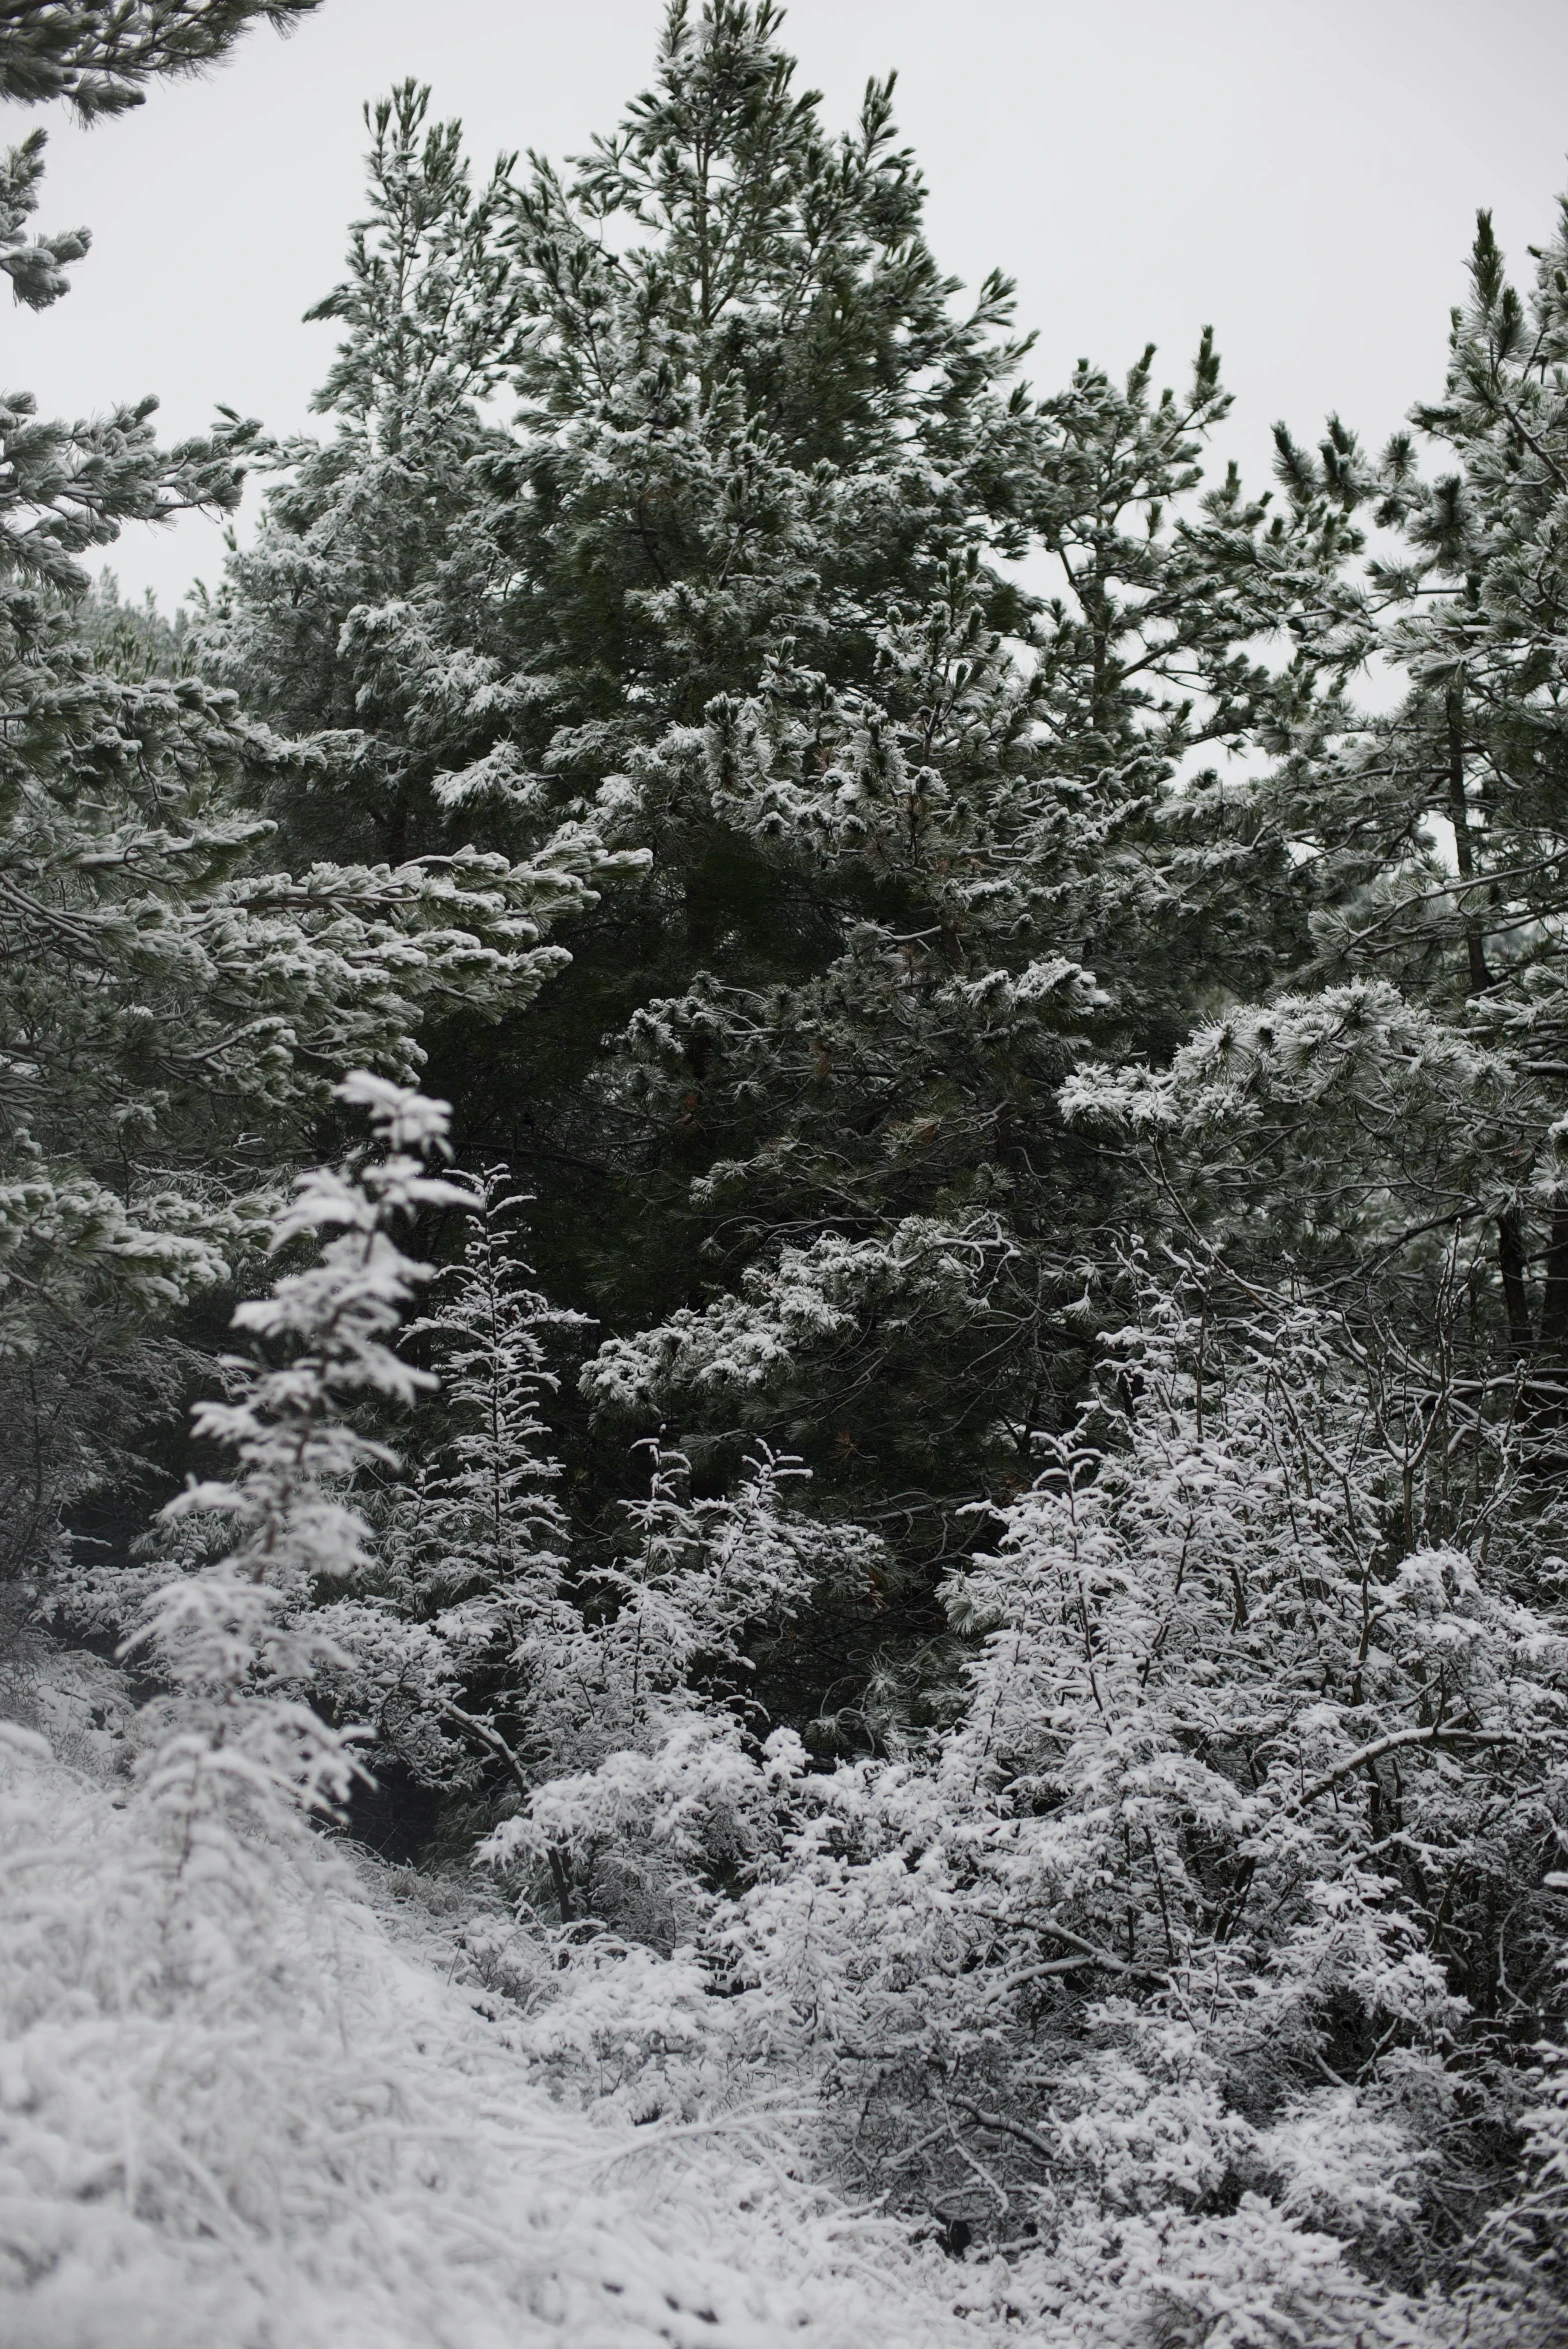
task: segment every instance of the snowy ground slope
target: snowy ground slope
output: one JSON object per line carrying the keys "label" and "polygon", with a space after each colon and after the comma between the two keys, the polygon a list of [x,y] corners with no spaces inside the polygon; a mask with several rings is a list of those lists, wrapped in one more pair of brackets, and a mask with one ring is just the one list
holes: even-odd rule
{"label": "snowy ground slope", "polygon": [[39,1734],[0,1723],[0,2340],[26,2349],[486,2349],[568,2341],[574,2349],[694,2348],[911,2349],[978,2337],[949,2312],[950,2264],[882,2237],[788,2176],[761,2138],[597,2123],[550,2102],[525,2056],[434,1963],[434,1944],[369,1904],[345,1862],[308,1838],[282,1855],[196,1832],[172,1849],[134,1797],[56,1759]]}

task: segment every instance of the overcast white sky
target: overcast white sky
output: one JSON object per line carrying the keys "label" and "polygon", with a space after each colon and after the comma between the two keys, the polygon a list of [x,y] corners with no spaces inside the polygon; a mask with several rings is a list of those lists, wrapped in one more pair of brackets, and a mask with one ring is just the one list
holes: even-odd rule
{"label": "overcast white sky", "polygon": [[[833,123],[849,120],[868,74],[898,67],[900,121],[930,181],[932,238],[943,264],[972,284],[996,264],[1018,279],[1020,322],[1040,331],[1031,376],[1048,389],[1085,353],[1120,369],[1152,338],[1172,371],[1183,369],[1203,323],[1213,322],[1238,407],[1228,441],[1256,480],[1276,415],[1311,433],[1330,406],[1373,440],[1440,385],[1445,334],[1478,204],[1489,204],[1521,274],[1568,176],[1568,7],[1560,0],[961,0],[794,0],[785,33]],[[346,224],[360,207],[361,103],[410,74],[433,84],[437,112],[462,116],[481,166],[500,148],[575,152],[648,77],[662,0],[331,0],[288,42],[258,32],[210,79],[159,90],[131,118],[84,134],[55,114],[43,225],[92,227],[95,247],[54,311],[9,313],[6,376],[58,413],[157,391],[168,436],[201,429],[221,401],[284,431],[305,425],[333,332],[300,316],[338,277]],[[175,603],[193,575],[216,576],[222,553],[215,527],[192,519],[171,530],[129,533],[112,557],[124,585]]]}

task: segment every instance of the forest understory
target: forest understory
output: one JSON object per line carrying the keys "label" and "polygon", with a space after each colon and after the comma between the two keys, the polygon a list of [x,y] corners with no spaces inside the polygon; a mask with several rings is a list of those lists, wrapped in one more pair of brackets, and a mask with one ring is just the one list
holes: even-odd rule
{"label": "forest understory", "polygon": [[[234,417],[167,449],[147,401],[75,424],[0,399],[0,2321],[15,2349],[1038,2344],[1047,2349],[1554,2349],[1568,2322],[1568,206],[1514,282],[1482,213],[1441,383],[1384,450],[1279,426],[1266,488],[1211,460],[1230,405],[1210,332],[1172,390],[1153,353],[1040,394],[1000,275],[967,297],[925,243],[922,180],[880,82],[842,133],[797,81],[772,0],[674,0],[645,90],[585,157],[478,172],[412,82],[368,107],[368,197],[322,317],[340,337],[308,437]],[[0,97],[100,123],[324,0],[25,0],[0,12]],[[257,526],[172,618],[90,571],[127,525],[236,508],[249,477]],[[87,233],[40,234],[44,132],[0,163],[0,267],[35,310],[66,294]]]}

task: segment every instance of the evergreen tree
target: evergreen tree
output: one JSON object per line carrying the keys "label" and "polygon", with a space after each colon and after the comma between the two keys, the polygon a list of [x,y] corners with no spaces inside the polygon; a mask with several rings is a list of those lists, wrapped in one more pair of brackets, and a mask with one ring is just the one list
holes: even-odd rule
{"label": "evergreen tree", "polygon": [[206,655],[257,710],[296,735],[326,736],[327,755],[310,789],[274,795],[286,846],[307,857],[350,837],[357,852],[395,857],[448,844],[432,798],[439,777],[482,756],[505,733],[520,690],[496,629],[512,566],[480,477],[480,460],[504,439],[485,412],[517,365],[525,323],[503,249],[510,194],[506,159],[476,196],[455,125],[427,127],[428,94],[409,83],[365,114],[372,132],[370,216],[354,228],[349,278],[309,314],[342,320],[346,338],[317,404],[339,420],[328,444],[292,443],[275,454],[290,476],[269,498],[266,526],[231,566],[230,588],[206,624]]}
{"label": "evergreen tree", "polygon": [[419,1211],[463,1198],[426,1166],[445,1150],[445,1109],[362,1071],[338,1086],[339,1100],[369,1110],[377,1148],[304,1176],[269,1234],[274,1253],[305,1236],[320,1242],[318,1261],[277,1279],[268,1295],[239,1305],[234,1327],[282,1350],[282,1361],[231,1361],[228,1394],[197,1406],[197,1433],[236,1455],[239,1480],[192,1483],[163,1513],[167,1525],[212,1524],[226,1545],[213,1563],[154,1591],[127,1650],[151,1649],[174,1687],[165,1739],[148,1764],[150,1800],[179,1814],[187,1838],[204,1812],[269,1829],[301,1810],[340,1810],[355,1774],[351,1740],[331,1728],[305,1700],[311,1683],[333,1656],[312,1601],[319,1586],[349,1578],[363,1562],[368,1529],[348,1503],[348,1487],[369,1462],[392,1466],[396,1455],[353,1423],[370,1397],[406,1409],[427,1379],[387,1344],[427,1270],[402,1254],[394,1234]]}
{"label": "evergreen tree", "polygon": [[540,1687],[542,1658],[580,1627],[567,1595],[572,1535],[540,1411],[557,1382],[546,1366],[545,1338],[577,1328],[580,1317],[549,1308],[517,1253],[522,1206],[500,1168],[454,1186],[468,1217],[462,1256],[436,1276],[429,1309],[405,1333],[431,1365],[441,1390],[407,1478],[389,1480],[370,1500],[376,1540],[350,1595],[329,1608],[324,1624],[339,1654],[327,1683],[333,1704],[372,1721],[377,1769],[400,1768],[432,1788],[470,1787],[497,1776],[509,1796],[555,1759],[571,1726]]}
{"label": "evergreen tree", "polygon": [[[1280,428],[1278,472],[1298,518],[1350,556],[1371,523],[1364,562],[1324,578],[1322,598],[1297,613],[1302,662],[1320,686],[1281,726],[1279,765],[1232,798],[1291,841],[1309,936],[1288,941],[1285,993],[1209,1022],[1161,1075],[1084,1080],[1071,1098],[1091,1120],[1100,1110],[1142,1128],[1183,1203],[1257,1279],[1334,1284],[1395,1344],[1437,1342],[1442,1300],[1456,1290],[1471,1303],[1463,1339],[1484,1408],[1550,1430],[1558,1423],[1568,1315],[1568,1226],[1560,1161],[1564,1054],[1558,836],[1565,738],[1558,662],[1568,467],[1568,412],[1560,379],[1568,322],[1568,243],[1561,220],[1526,304],[1508,283],[1488,216],[1482,214],[1470,265],[1470,300],[1455,312],[1445,396],[1412,410],[1412,425],[1455,469],[1427,479],[1410,432],[1371,461],[1337,418],[1314,457]],[[1348,681],[1371,658],[1399,683],[1395,705],[1381,715],[1357,709]]]}
{"label": "evergreen tree", "polygon": [[[953,1506],[1026,1469],[1033,1431],[1060,1424],[1084,1378],[1085,1331],[1071,1316],[1119,1196],[1113,1161],[1062,1127],[1055,1090],[1087,1047],[1169,1052],[1207,1001],[1272,980],[1297,901],[1279,828],[1214,853],[1207,799],[1175,784],[1210,743],[1227,753],[1312,694],[1311,671],[1272,675],[1256,641],[1319,596],[1347,531],[1339,515],[1269,513],[1231,478],[1200,496],[1202,444],[1228,406],[1207,339],[1185,395],[1156,394],[1148,353],[1121,386],[1085,365],[1064,395],[1037,404],[1014,379],[1026,346],[1006,339],[1011,289],[993,277],[966,314],[922,237],[920,176],[893,134],[890,84],[873,84],[855,130],[833,139],[780,47],[776,11],[723,1],[669,12],[654,85],[571,172],[502,165],[475,194],[453,128],[427,129],[423,94],[405,88],[373,115],[372,210],[328,310],[348,332],[323,396],[336,436],[299,446],[206,631],[207,658],[280,724],[330,729],[314,795],[284,777],[270,804],[301,843],[349,806],[368,841],[479,841],[517,855],[561,819],[591,819],[646,865],[603,897],[549,1001],[493,1035],[450,1029],[434,1049],[464,1144],[527,1174],[545,1285],[610,1327],[591,1392],[612,1415],[610,1458],[668,1418],[706,1476],[733,1473],[748,1435],[809,1453],[822,1485],[896,1526],[921,1571],[953,1541]],[[1014,566],[1031,549],[1056,566],[1056,594],[1025,591]]]}

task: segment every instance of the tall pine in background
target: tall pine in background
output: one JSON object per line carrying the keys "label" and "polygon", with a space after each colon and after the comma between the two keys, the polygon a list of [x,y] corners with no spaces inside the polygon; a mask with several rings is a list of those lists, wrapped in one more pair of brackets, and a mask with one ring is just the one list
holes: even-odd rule
{"label": "tall pine in background", "polygon": [[436,1044],[431,1080],[455,1097],[460,1148],[507,1161],[536,1194],[533,1249],[550,1295],[604,1325],[584,1390],[599,1432],[574,1434],[590,1497],[615,1498],[632,1441],[666,1426],[721,1484],[753,1438],[805,1452],[826,1495],[892,1534],[919,1622],[963,1508],[1028,1476],[1033,1439],[1071,1413],[1095,1340],[1080,1305],[1125,1206],[1117,1154],[1064,1127],[1054,1096],[1085,1049],[1168,1053],[1206,1004],[1265,984],[1304,948],[1284,834],[1265,817],[1215,852],[1206,794],[1177,784],[1314,698],[1309,672],[1259,661],[1256,642],[1317,602],[1347,534],[1340,515],[1247,501],[1233,474],[1202,489],[1202,447],[1228,406],[1208,337],[1181,393],[1157,391],[1150,352],[1119,383],[1089,365],[1043,402],[1020,381],[1009,285],[994,276],[966,306],[923,240],[920,174],[893,131],[891,83],[871,85],[855,129],[833,137],[779,45],[777,10],[723,1],[668,12],[655,80],[614,133],[569,168],[501,162],[480,187],[413,86],[372,110],[371,201],[343,284],[318,307],[346,332],[320,400],[331,434],[289,448],[262,527],[204,626],[205,656],[255,710],[316,745],[309,778],[281,777],[267,804],[300,853],[350,825],[367,854],[481,844],[518,856],[560,822],[588,821],[645,860],[572,935],[572,966],[524,1020],[485,1032],[459,1018]]}
{"label": "tall pine in background", "polygon": [[[1488,215],[1480,215],[1467,302],[1454,312],[1446,388],[1374,459],[1336,417],[1313,453],[1279,427],[1277,475],[1298,528],[1336,533],[1346,561],[1295,617],[1301,664],[1317,687],[1273,732],[1274,762],[1230,791],[1215,834],[1239,847],[1238,825],[1272,828],[1291,842],[1299,925],[1268,996],[1230,1001],[1161,1069],[1087,1074],[1071,1096],[1085,1130],[1130,1135],[1150,1190],[1247,1282],[1334,1299],[1380,1361],[1399,1362],[1411,1392],[1443,1397],[1443,1442],[1521,1444],[1533,1460],[1548,1549],[1568,1382],[1568,1194],[1565,1183],[1562,817],[1564,803],[1563,556],[1568,517],[1568,242],[1561,215],[1526,300],[1509,283]],[[1383,712],[1359,705],[1354,681],[1374,661],[1398,689]]]}

